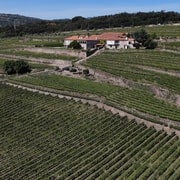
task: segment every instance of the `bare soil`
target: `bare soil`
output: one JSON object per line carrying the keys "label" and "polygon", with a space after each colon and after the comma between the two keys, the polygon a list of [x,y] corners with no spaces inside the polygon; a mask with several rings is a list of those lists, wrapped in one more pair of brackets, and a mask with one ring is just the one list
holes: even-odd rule
{"label": "bare soil", "polygon": [[86,56],[86,52],[82,52],[81,50],[77,51],[79,50],[71,50],[67,49],[55,48],[39,48],[35,47],[37,48],[24,48],[23,50],[31,52],[39,53],[43,53],[54,54],[61,55],[74,56],[79,58],[80,59],[85,58]]}
{"label": "bare soil", "polygon": [[145,70],[148,70],[160,73],[165,74],[167,74],[173,76],[180,77],[180,72],[176,71],[167,71],[160,69],[146,66],[140,65],[136,66]]}
{"label": "bare soil", "polygon": [[13,60],[21,59],[24,60],[30,61],[36,63],[49,64],[47,65],[57,66],[61,68],[65,67],[66,66],[70,66],[73,64],[71,63],[73,62],[64,60],[60,60],[52,59],[54,60],[42,58],[34,58],[21,56],[11,55],[0,54],[0,57],[5,58],[9,58]]}

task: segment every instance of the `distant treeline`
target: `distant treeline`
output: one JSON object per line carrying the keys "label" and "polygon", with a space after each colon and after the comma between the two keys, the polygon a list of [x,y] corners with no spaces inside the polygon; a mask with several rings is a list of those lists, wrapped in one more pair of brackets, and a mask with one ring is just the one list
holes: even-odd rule
{"label": "distant treeline", "polygon": [[162,11],[158,12],[149,12],[127,13],[123,13],[112,15],[101,16],[90,18],[86,18],[79,16],[75,17],[71,19],[57,20],[52,20],[50,21],[44,20],[37,22],[33,23],[29,23],[25,25],[15,26],[9,26],[2,28],[0,28],[0,37],[19,36],[21,36],[25,34],[33,34],[38,33],[36,34],[45,33],[50,33],[67,31],[82,30],[89,30],[96,29],[109,28],[135,26],[140,26],[152,24],[160,24],[175,23],[180,22],[180,13],[176,12],[167,12]]}
{"label": "distant treeline", "polygon": [[36,23],[41,21],[41,19],[29,17],[24,16],[15,14],[8,14],[0,13],[0,27],[12,26],[16,27],[14,26],[24,25],[29,23],[33,23],[37,22]]}

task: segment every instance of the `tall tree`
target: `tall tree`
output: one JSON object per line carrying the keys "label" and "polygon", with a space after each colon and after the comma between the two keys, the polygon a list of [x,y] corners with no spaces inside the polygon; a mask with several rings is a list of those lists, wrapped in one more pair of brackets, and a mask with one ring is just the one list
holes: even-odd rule
{"label": "tall tree", "polygon": [[26,62],[22,60],[15,61],[11,60],[7,60],[9,61],[5,61],[4,65],[4,69],[7,74],[9,75],[18,73],[19,74],[23,74],[29,72],[31,72],[31,68],[29,64]]}

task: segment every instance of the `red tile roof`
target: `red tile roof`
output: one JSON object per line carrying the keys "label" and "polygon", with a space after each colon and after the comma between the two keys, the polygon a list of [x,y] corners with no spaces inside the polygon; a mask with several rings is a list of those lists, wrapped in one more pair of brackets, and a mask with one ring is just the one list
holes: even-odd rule
{"label": "red tile roof", "polygon": [[120,40],[123,41],[129,39],[127,37],[127,33],[123,33],[111,32],[106,32],[108,33],[104,33],[100,35],[100,38],[104,40],[118,40],[116,41]]}
{"label": "red tile roof", "polygon": [[79,35],[69,37],[64,40],[81,40],[88,41],[88,40],[90,41],[95,40],[93,41],[98,40],[118,40],[116,41],[120,40],[118,41],[134,40],[131,38],[130,39],[127,37],[127,33],[110,32],[109,32],[105,32],[107,33],[104,33],[100,35],[94,35],[86,36],[88,35],[83,35],[77,36]]}
{"label": "red tile roof", "polygon": [[75,35],[73,36],[71,36],[64,39],[67,40],[77,40],[84,39],[86,37],[84,36],[80,35],[82,36]]}

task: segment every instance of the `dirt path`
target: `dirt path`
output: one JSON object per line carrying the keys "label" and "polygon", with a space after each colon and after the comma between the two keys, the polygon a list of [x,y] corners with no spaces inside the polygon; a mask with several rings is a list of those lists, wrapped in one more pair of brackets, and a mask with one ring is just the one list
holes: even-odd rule
{"label": "dirt path", "polygon": [[158,124],[145,120],[123,111],[108,105],[104,104],[104,103],[93,100],[90,100],[77,97],[67,96],[69,95],[64,95],[56,93],[53,93],[36,89],[35,88],[31,88],[24,86],[11,83],[7,82],[4,82],[4,84],[18,88],[26,90],[33,92],[37,92],[41,94],[48,95],[62,99],[63,98],[67,99],[68,100],[73,100],[77,102],[81,102],[85,104],[87,103],[91,105],[96,106],[100,109],[103,109],[107,111],[111,111],[114,114],[118,114],[122,117],[123,116],[127,116],[129,120],[134,120],[138,123],[143,123],[148,127],[154,127],[157,131],[163,130],[169,134],[175,132],[178,137],[180,138],[180,131],[167,127],[166,127],[163,125]]}
{"label": "dirt path", "polygon": [[168,52],[180,54],[180,52],[178,51],[167,49],[159,49],[157,50],[161,51],[165,52],[163,51]]}
{"label": "dirt path", "polygon": [[[104,71],[102,71],[98,69],[96,70],[88,67],[90,74],[92,74],[93,75],[96,82],[101,82],[108,83],[110,84],[119,86],[124,87],[129,87],[130,89],[129,83],[127,83],[131,81],[127,80],[126,80],[123,78],[116,76],[113,75]],[[78,68],[82,69],[86,69],[86,67],[82,65],[78,65]]]}
{"label": "dirt path", "polygon": [[[156,97],[165,101],[168,103],[175,105],[178,107],[180,107],[180,95],[172,93],[171,94],[168,90],[160,88],[161,87],[154,87],[154,85],[152,84],[147,84],[136,82],[120,77],[115,76],[109,73],[96,69],[90,68],[88,67],[91,74],[93,74],[96,82],[103,82],[108,83],[119,86],[123,87],[127,87],[129,88],[141,86],[141,85],[149,87],[149,88]],[[180,77],[180,72],[166,71],[160,70],[162,69],[158,69],[151,67],[138,65],[140,66],[136,66],[139,67],[145,70],[148,70],[164,74],[166,74],[177,77]],[[85,62],[92,57],[103,52],[105,50],[103,49],[96,52],[96,53],[84,59],[78,61],[76,64],[79,67],[77,68],[83,69],[88,68],[83,66],[83,62]],[[169,92],[167,93],[163,93],[167,91]],[[175,52],[173,51],[168,51],[171,52]]]}
{"label": "dirt path", "polygon": [[81,59],[75,62],[75,65],[78,65],[84,62],[86,62],[86,61],[94,56],[96,56],[98,54],[102,53],[104,51],[104,47],[103,49],[97,50],[96,52],[89,56],[83,59]]}
{"label": "dirt path", "polygon": [[55,59],[51,60],[53,59],[38,58],[26,57],[22,56],[10,55],[0,54],[0,57],[3,58],[9,58],[13,60],[17,60],[17,59],[30,61],[32,62],[46,64],[54,66],[60,66],[58,67],[62,68],[66,66],[71,66],[72,64],[72,62],[70,61]]}
{"label": "dirt path", "polygon": [[[124,87],[130,88],[139,86],[144,84],[140,83],[135,82],[119,77],[113,75],[103,71],[96,69],[88,68],[90,72],[94,77],[96,82],[101,82],[119,86]],[[61,68],[65,67],[66,66],[70,66],[72,65],[70,61],[57,60],[53,60],[40,58],[34,58],[11,55],[8,55],[0,54],[0,58],[1,57],[11,58],[15,60],[18,59],[22,59],[30,61],[36,63],[40,63],[45,64],[43,63],[53,66],[57,66]],[[149,87],[154,90],[152,91],[156,97],[162,99],[167,102],[175,105],[178,107],[180,107],[180,96],[175,94],[171,94],[167,93],[164,95],[164,89],[163,91],[160,87],[159,89],[157,86],[155,91],[153,86],[149,84],[145,84],[143,85],[145,86],[149,86]],[[80,60],[75,63],[80,69],[85,69],[87,68],[80,64],[83,62],[85,62],[90,58],[104,51],[104,49],[100,49],[102,50],[99,50],[95,53],[88,57]],[[85,78],[80,75],[71,73],[63,72],[65,73],[58,73],[65,76],[69,76],[75,78],[81,79]],[[157,70],[153,68],[146,67],[140,66],[143,68],[156,71],[156,72],[167,73],[166,71]],[[180,74],[178,73],[168,72],[168,74],[175,75],[179,78]]]}
{"label": "dirt path", "polygon": [[160,73],[165,74],[172,75],[170,76],[180,77],[180,72],[166,71],[160,69],[147,66],[139,65],[136,66],[145,70],[148,70]]}

